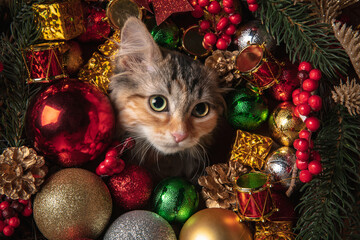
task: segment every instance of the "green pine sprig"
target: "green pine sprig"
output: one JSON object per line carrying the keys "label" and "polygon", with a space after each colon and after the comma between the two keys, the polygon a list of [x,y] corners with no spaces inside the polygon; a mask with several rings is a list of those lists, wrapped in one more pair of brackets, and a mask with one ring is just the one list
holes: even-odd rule
{"label": "green pine sprig", "polygon": [[300,216],[295,229],[298,231],[297,239],[317,240],[324,239],[342,239],[342,232],[345,226],[345,221],[348,221],[350,215],[354,210],[356,189],[358,188],[360,183],[359,169],[360,161],[359,163],[360,153],[359,147],[360,133],[360,118],[351,116],[343,106],[337,106],[323,116],[322,128],[316,139],[316,145],[322,157],[323,172],[309,183],[305,184],[301,190],[303,194],[297,207],[299,210]]}
{"label": "green pine sprig", "polygon": [[344,74],[349,66],[349,60],[347,55],[333,34],[329,25],[318,22],[311,10],[312,4],[300,2],[294,5],[293,0],[259,0],[258,2],[260,7],[257,13],[257,15],[265,26],[267,30],[276,40],[278,44],[284,43],[290,59],[293,63],[296,61],[307,61],[312,63],[315,68],[319,68],[322,72],[325,75],[330,79],[334,78],[338,72]]}

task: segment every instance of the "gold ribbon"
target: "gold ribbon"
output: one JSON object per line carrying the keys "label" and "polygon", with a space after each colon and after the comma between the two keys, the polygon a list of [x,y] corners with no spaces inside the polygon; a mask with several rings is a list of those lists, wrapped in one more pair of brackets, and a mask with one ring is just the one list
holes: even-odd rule
{"label": "gold ribbon", "polygon": [[256,225],[256,232],[253,240],[294,240],[296,235],[292,232],[292,222],[290,221],[277,221],[271,222],[257,222]]}

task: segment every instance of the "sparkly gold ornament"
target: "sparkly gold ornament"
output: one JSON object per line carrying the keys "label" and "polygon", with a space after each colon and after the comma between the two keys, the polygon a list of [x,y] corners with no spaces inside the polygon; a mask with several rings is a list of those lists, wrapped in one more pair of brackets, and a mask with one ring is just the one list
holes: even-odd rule
{"label": "sparkly gold ornament", "polygon": [[272,138],[277,142],[285,146],[292,146],[294,140],[298,138],[298,134],[301,130],[305,128],[305,123],[299,118],[294,115],[293,111],[295,106],[289,102],[283,102],[276,107],[270,116],[269,121],[269,127]]}
{"label": "sparkly gold ornament", "polygon": [[247,132],[241,130],[237,130],[237,135],[233,147],[231,154],[230,161],[238,161],[246,166],[249,166],[257,169],[261,169],[265,163],[265,159],[271,148],[273,142],[271,138]]}
{"label": "sparkly gold ornament", "polygon": [[292,222],[290,221],[270,221],[268,222],[257,222],[255,226],[256,228],[255,237],[254,235],[254,240],[291,240],[295,239],[295,235],[292,231]]}
{"label": "sparkly gold ornament", "polygon": [[179,240],[244,240],[252,240],[252,234],[250,230],[245,223],[240,222],[240,219],[233,211],[224,209],[216,208],[209,208],[200,211],[191,216],[184,225],[181,230]]}
{"label": "sparkly gold ornament", "polygon": [[41,190],[35,197],[33,209],[34,217],[37,226],[43,235],[49,240],[62,239],[70,240],[73,239],[87,238],[96,239],[102,232],[106,226],[110,218],[112,211],[112,200],[109,191],[102,179],[93,173],[83,169],[77,168],[68,168],[59,171],[51,176]]}
{"label": "sparkly gold ornament", "polygon": [[34,4],[33,9],[35,16],[36,21],[40,23],[41,27],[41,39],[46,40],[68,40],[76,37],[82,34],[85,30],[82,7],[80,0],[68,0],[66,1],[57,1],[49,3]]}
{"label": "sparkly gold ornament", "polygon": [[43,157],[38,155],[34,149],[23,146],[21,147],[12,147],[5,149],[3,153],[0,156],[0,194],[4,194],[12,199],[22,199],[26,200],[30,198],[32,194],[34,194],[39,190],[40,186],[44,181],[44,178],[47,172],[47,168],[45,165],[45,161]]}

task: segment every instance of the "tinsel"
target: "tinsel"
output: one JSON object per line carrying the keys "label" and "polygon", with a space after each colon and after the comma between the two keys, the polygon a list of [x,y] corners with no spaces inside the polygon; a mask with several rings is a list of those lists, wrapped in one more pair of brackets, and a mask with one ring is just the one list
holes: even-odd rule
{"label": "tinsel", "polygon": [[206,206],[209,208],[219,208],[230,209],[236,205],[236,197],[233,191],[233,181],[234,177],[241,175],[250,171],[241,164],[242,163],[229,161],[228,163],[215,164],[206,168],[205,170],[208,175],[202,176],[198,180],[199,185],[202,186],[202,191],[201,193],[206,202]]}
{"label": "tinsel", "polygon": [[350,115],[354,116],[355,115],[360,114],[360,86],[356,81],[355,79],[352,79],[350,83],[349,79],[345,84],[341,82],[339,86],[335,86],[333,91],[331,91],[333,100],[337,103],[338,103],[346,107]]}
{"label": "tinsel", "polygon": [[295,239],[295,235],[292,231],[292,222],[290,221],[271,221],[267,222],[257,222],[256,225],[256,230],[254,238],[256,240],[291,240]]}

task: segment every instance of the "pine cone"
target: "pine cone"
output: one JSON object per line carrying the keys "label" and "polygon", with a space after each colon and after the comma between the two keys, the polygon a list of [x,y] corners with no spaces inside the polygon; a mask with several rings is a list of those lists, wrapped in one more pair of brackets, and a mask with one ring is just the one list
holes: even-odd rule
{"label": "pine cone", "polygon": [[43,157],[38,155],[34,149],[23,146],[21,147],[12,147],[5,149],[3,153],[0,156],[0,194],[4,194],[12,199],[22,199],[26,200],[30,198],[32,194],[36,193],[38,190],[40,185],[44,182],[44,178],[47,172],[47,168],[45,165],[45,161]]}
{"label": "pine cone", "polygon": [[208,167],[205,169],[208,175],[206,176],[201,176],[198,180],[199,185],[203,186],[201,194],[206,201],[206,206],[209,208],[218,208],[231,209],[235,206],[236,202],[236,198],[233,189],[233,181],[234,177],[244,174],[249,171],[241,163],[237,162],[228,162],[226,163],[216,164]]}
{"label": "pine cone", "polygon": [[349,79],[344,85],[342,81],[338,87],[334,87],[334,91],[332,91],[332,97],[335,102],[344,105],[348,110],[349,114],[353,116],[359,114],[360,114],[360,85],[356,83],[356,79],[353,79],[350,83]]}

